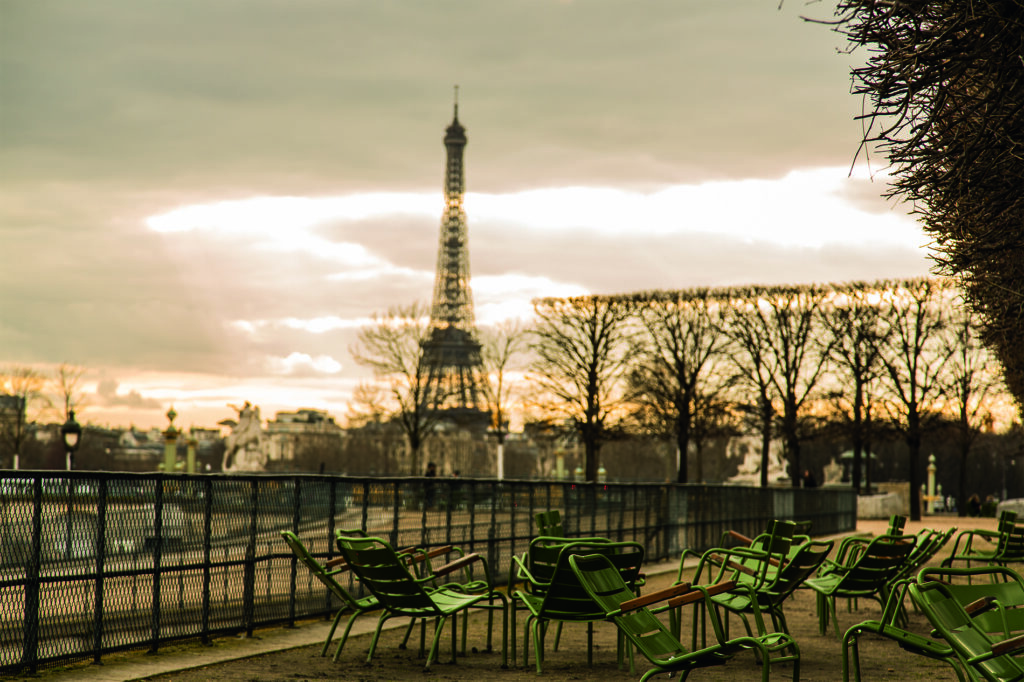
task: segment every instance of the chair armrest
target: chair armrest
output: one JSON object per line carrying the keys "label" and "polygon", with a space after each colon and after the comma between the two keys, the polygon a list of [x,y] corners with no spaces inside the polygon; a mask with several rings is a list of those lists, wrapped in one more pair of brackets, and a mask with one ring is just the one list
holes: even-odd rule
{"label": "chair armrest", "polygon": [[1011,653],[1024,649],[1024,633],[993,645],[991,652],[992,656],[999,656]]}
{"label": "chair armrest", "polygon": [[691,583],[683,583],[665,588],[625,601],[620,604],[620,612],[623,613],[646,607],[657,602],[666,600],[684,593],[688,593],[692,591]]}
{"label": "chair armrest", "polygon": [[732,539],[738,543],[742,545],[750,546],[753,542],[753,538],[748,537],[734,530],[728,530],[723,537],[728,537]]}
{"label": "chair armrest", "polygon": [[981,615],[981,614],[998,607],[995,597],[991,596],[984,596],[965,605],[964,610],[971,616]]}
{"label": "chair armrest", "polygon": [[438,568],[431,573],[435,577],[443,576],[463,568],[477,561],[484,561],[484,557],[477,553],[471,553],[454,560]]}
{"label": "chair armrest", "polygon": [[695,586],[689,593],[672,598],[668,602],[668,607],[673,608],[699,601],[737,588],[738,583],[730,580],[704,586]]}

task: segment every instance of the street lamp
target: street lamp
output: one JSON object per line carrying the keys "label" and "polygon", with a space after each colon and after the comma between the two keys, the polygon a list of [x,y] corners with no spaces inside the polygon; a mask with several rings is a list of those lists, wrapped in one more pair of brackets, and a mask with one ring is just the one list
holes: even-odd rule
{"label": "street lamp", "polygon": [[73,468],[73,458],[75,450],[79,447],[81,437],[82,429],[80,425],[75,419],[75,415],[74,410],[70,410],[67,421],[62,425],[61,429],[66,455],[66,470],[71,471]]}

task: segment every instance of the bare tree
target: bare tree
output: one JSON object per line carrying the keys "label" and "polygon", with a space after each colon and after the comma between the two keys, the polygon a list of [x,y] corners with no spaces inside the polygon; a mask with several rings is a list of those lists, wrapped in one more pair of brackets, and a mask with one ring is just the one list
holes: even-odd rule
{"label": "bare tree", "polygon": [[348,427],[358,429],[374,424],[380,424],[384,422],[389,413],[385,391],[380,385],[361,381],[355,388],[348,406],[346,417]]}
{"label": "bare tree", "polygon": [[945,369],[948,373],[948,382],[946,388],[946,401],[955,418],[954,435],[957,448],[959,470],[958,475],[957,508],[961,517],[967,514],[966,464],[975,444],[987,425],[991,424],[992,415],[988,408],[988,400],[1001,383],[999,376],[994,372],[991,354],[981,343],[978,335],[976,315],[963,306],[953,312],[951,322],[943,341],[948,358]]}
{"label": "bare tree", "polygon": [[889,195],[911,202],[924,228],[933,239],[933,254],[943,274],[955,277],[965,292],[968,304],[980,317],[984,342],[995,349],[1003,365],[1007,385],[1021,407],[1024,402],[1024,260],[1024,195],[1024,158],[1021,135],[1024,124],[1024,62],[1020,59],[1024,19],[1019,2],[963,2],[959,0],[934,0],[927,2],[879,2],[875,0],[838,0],[835,19],[827,21],[856,47],[868,48],[867,60],[853,70],[854,91],[868,102],[863,146],[877,145],[889,157],[895,178]]}
{"label": "bare tree", "polygon": [[45,392],[47,377],[37,369],[23,365],[12,365],[5,368],[0,373],[0,393],[6,394],[5,406],[0,413],[0,442],[11,458],[12,468],[19,468],[20,459],[31,415],[45,410],[49,402]]}
{"label": "bare tree", "polygon": [[605,296],[535,299],[533,304],[538,320],[532,334],[536,356],[532,377],[544,396],[549,399],[553,410],[572,421],[584,445],[585,451],[584,475],[587,481],[597,480],[598,450],[601,443],[611,435],[612,422],[623,409],[621,382],[633,355],[630,304]]}
{"label": "bare tree", "polygon": [[[727,385],[729,374],[714,371],[715,360],[720,360],[729,339],[722,330],[723,304],[705,288],[684,291],[647,293],[635,297],[639,318],[647,333],[639,361],[633,365],[629,374],[630,398],[641,407],[640,414],[646,414],[657,430],[674,438],[678,460],[677,483],[688,483],[688,456],[691,440],[696,436],[706,437],[710,432],[710,420],[695,434],[694,423],[703,407],[710,408],[715,404],[709,400]],[[698,458],[703,446],[702,441],[698,446]]]}
{"label": "bare tree", "polygon": [[[741,370],[748,380],[754,382],[761,394],[762,410],[767,411],[768,401],[777,399],[781,405],[780,428],[792,486],[799,487],[801,479],[800,444],[810,435],[806,433],[805,405],[815,392],[827,365],[829,342],[821,339],[822,303],[830,290],[815,286],[752,288],[736,292],[730,330],[746,358],[741,364]],[[766,484],[766,456],[762,454],[762,485]],[[765,393],[764,379],[771,393]]]}
{"label": "bare tree", "polygon": [[80,412],[86,404],[86,399],[81,389],[82,380],[85,374],[84,368],[61,362],[56,371],[55,378],[55,391],[63,410],[61,416],[65,421],[69,418],[72,411]]}
{"label": "bare tree", "polygon": [[887,329],[882,319],[878,301],[879,286],[855,283],[838,291],[826,301],[823,307],[823,323],[830,336],[830,351],[833,368],[832,374],[837,380],[835,408],[843,420],[843,429],[850,438],[853,454],[852,486],[859,496],[862,489],[861,471],[865,448],[870,439],[868,431],[871,395],[870,386],[883,370],[881,355]]}
{"label": "bare tree", "polygon": [[376,377],[385,383],[396,408],[394,416],[401,424],[407,438],[410,451],[410,473],[417,476],[420,472],[420,449],[441,420],[440,413],[433,407],[443,402],[443,397],[436,394],[439,383],[430,381],[429,367],[424,354],[423,344],[429,337],[430,332],[426,309],[417,303],[407,306],[392,308],[384,316],[374,315],[372,324],[359,330],[357,345],[349,350],[356,362],[372,369]]}
{"label": "bare tree", "polygon": [[481,357],[484,367],[485,381],[483,387],[484,395],[491,418],[492,431],[497,441],[497,478],[504,479],[504,445],[509,425],[509,404],[514,392],[509,373],[516,368],[516,359],[525,350],[527,343],[525,325],[519,320],[511,320],[482,331]]}
{"label": "bare tree", "polygon": [[920,278],[895,283],[887,290],[887,304],[882,313],[891,326],[882,358],[887,380],[886,386],[893,399],[889,402],[891,423],[903,435],[908,451],[911,520],[921,520],[920,487],[921,481],[920,454],[923,433],[934,425],[941,413],[941,399],[946,389],[943,382],[943,369],[953,350],[943,343],[942,336],[949,323],[944,309],[949,305],[949,282],[928,278]]}
{"label": "bare tree", "polygon": [[772,372],[770,340],[763,326],[755,321],[757,314],[754,305],[733,301],[726,333],[735,341],[737,352],[730,356],[734,366],[737,386],[748,389],[754,396],[754,400],[741,401],[737,404],[746,414],[744,421],[754,423],[761,439],[760,485],[767,488],[771,441],[776,411],[772,399]]}

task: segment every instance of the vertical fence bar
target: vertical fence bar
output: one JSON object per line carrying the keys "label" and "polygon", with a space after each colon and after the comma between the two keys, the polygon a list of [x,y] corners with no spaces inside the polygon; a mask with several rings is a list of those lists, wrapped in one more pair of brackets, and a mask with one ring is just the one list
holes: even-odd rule
{"label": "vertical fence bar", "polygon": [[393,489],[393,503],[392,528],[390,542],[392,546],[397,548],[399,543],[400,515],[399,484],[397,480],[390,482]]}
{"label": "vertical fence bar", "polygon": [[35,674],[37,670],[40,622],[40,585],[42,538],[42,479],[36,476],[33,480],[33,498],[31,544],[31,555],[26,572],[26,581],[24,603],[24,640],[21,660],[23,666],[27,666],[31,673]]}
{"label": "vertical fence bar", "polygon": [[255,569],[258,520],[258,502],[259,484],[256,478],[250,480],[249,531],[244,563],[243,592],[243,620],[246,637],[252,637],[255,627]]}
{"label": "vertical fence bar", "polygon": [[100,478],[98,488],[98,500],[96,534],[96,579],[93,614],[94,656],[94,662],[99,664],[103,647],[104,620],[103,616],[104,602],[105,570],[106,548],[107,498],[108,484],[106,478]]}
{"label": "vertical fence bar", "polygon": [[161,628],[161,584],[163,545],[163,517],[164,479],[162,475],[156,482],[154,506],[153,575],[152,581],[153,591],[151,605],[152,610],[151,627],[151,639],[149,652],[154,654],[158,651]]}
{"label": "vertical fence bar", "polygon": [[212,602],[211,593],[212,567],[211,563],[212,543],[213,492],[212,479],[206,478],[203,482],[204,497],[202,550],[203,554],[202,593],[201,641],[205,644],[209,644],[210,614]]}

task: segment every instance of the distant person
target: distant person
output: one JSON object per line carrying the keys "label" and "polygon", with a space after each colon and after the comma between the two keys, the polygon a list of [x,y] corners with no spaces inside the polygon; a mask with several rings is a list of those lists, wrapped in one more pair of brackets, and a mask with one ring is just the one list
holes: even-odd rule
{"label": "distant person", "polygon": [[[435,484],[432,480],[428,480],[424,485],[425,501],[425,505],[428,509],[433,508],[435,500]],[[429,461],[424,476],[429,479],[433,479],[437,477],[437,469],[435,463]]]}
{"label": "distant person", "polygon": [[816,488],[818,484],[814,475],[810,469],[805,469],[803,476],[803,488]]}
{"label": "distant person", "polygon": [[981,511],[981,503],[980,498],[976,493],[968,499],[968,512],[970,517],[976,517],[980,515]]}

